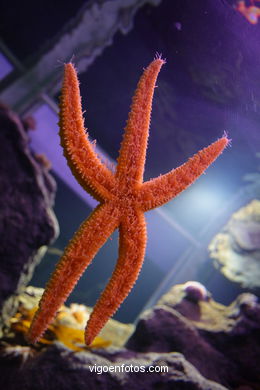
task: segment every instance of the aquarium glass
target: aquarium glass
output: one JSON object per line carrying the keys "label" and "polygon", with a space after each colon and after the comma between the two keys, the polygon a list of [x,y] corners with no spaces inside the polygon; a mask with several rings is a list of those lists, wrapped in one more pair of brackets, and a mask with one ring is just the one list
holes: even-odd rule
{"label": "aquarium glass", "polygon": [[[151,306],[173,285],[193,280],[203,283],[215,299],[223,303],[229,303],[241,292],[260,293],[255,277],[260,271],[258,264],[260,245],[258,205],[253,211],[245,208],[253,201],[259,201],[260,193],[259,165],[260,137],[259,127],[260,119],[260,40],[259,1],[206,1],[202,2],[162,0],[146,3],[133,14],[124,16],[107,42],[100,29],[86,36],[86,48],[80,35],[78,43],[71,29],[81,5],[79,1],[63,18],[59,17],[56,26],[46,30],[46,36],[39,36],[34,54],[35,39],[33,35],[24,48],[10,39],[10,47],[18,58],[25,59],[25,71],[34,66],[31,81],[17,83],[17,88],[27,86],[29,92],[23,96],[31,102],[21,110],[21,116],[32,115],[37,123],[36,130],[29,133],[32,151],[37,154],[44,154],[50,162],[58,187],[54,210],[60,225],[60,236],[52,245],[34,274],[32,284],[43,287],[66,245],[76,230],[97,204],[76,181],[66,163],[58,134],[58,118],[62,65],[68,58],[72,59],[78,68],[86,128],[100,158],[114,171],[117,161],[118,153],[133,94],[142,71],[159,52],[167,60],[158,77],[154,98],[144,179],[149,180],[181,165],[198,151],[218,139],[226,132],[231,141],[227,149],[200,178],[179,196],[161,207],[146,213],[148,242],[144,266],[134,289],[114,317],[124,322],[133,322],[143,309]],[[117,258],[118,236],[116,232],[101,249],[67,301],[93,306],[110,277]],[[221,249],[221,243],[214,240],[218,233],[224,234],[225,249],[233,259],[229,264],[224,263],[225,254],[219,252],[220,260],[211,254]],[[0,77],[4,77],[11,70],[4,57],[0,55]],[[90,20],[99,24],[101,2],[94,10],[95,17]],[[227,226],[233,214],[240,210],[240,214]],[[61,38],[58,45],[54,45],[57,35]],[[39,84],[37,71],[42,72]],[[47,67],[41,67],[41,61],[45,61]],[[45,57],[35,55],[44,52]],[[109,24],[108,18],[103,31]],[[54,44],[47,45],[48,40]]]}

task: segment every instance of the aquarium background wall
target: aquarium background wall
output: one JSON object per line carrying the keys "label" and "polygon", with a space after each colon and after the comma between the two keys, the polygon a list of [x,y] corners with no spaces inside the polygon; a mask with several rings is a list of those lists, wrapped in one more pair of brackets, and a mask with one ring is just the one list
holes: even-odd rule
{"label": "aquarium background wall", "polygon": [[[55,211],[60,227],[60,235],[49,249],[36,270],[31,281],[31,285],[43,287],[68,241],[97,203],[83,191],[71,174],[62,153],[58,135],[58,109],[63,63],[72,59],[79,71],[83,106],[85,112],[85,123],[100,155],[111,165],[115,164],[133,93],[143,68],[160,52],[167,62],[160,73],[154,99],[145,176],[145,180],[158,176],[185,162],[189,157],[227,132],[232,141],[230,146],[196,183],[175,199],[159,209],[147,213],[148,231],[148,243],[145,262],[140,276],[133,290],[116,315],[116,319],[125,322],[133,322],[143,308],[151,306],[170,286],[192,280],[202,282],[218,301],[229,304],[241,291],[252,291],[259,295],[259,287],[248,288],[225,277],[214,264],[207,248],[215,235],[225,226],[233,213],[260,196],[259,161],[260,141],[260,26],[257,13],[250,8],[252,2],[210,0],[190,1],[169,0],[77,1],[70,2],[48,1],[0,4],[0,99],[23,117],[33,116],[36,124],[34,131],[30,131],[31,147],[35,153],[45,155],[52,165],[52,173],[58,184],[55,206]],[[68,300],[92,306],[108,281],[117,258],[118,237],[116,232],[99,252]],[[260,5],[256,0],[255,9]]]}

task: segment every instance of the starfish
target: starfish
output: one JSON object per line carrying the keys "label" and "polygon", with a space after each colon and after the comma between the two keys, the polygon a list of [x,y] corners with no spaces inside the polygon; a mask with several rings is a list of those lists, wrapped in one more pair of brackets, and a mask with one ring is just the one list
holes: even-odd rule
{"label": "starfish", "polygon": [[144,259],[147,238],[144,212],[162,205],[177,195],[197,179],[225,148],[229,141],[226,135],[200,151],[181,166],[163,175],[143,183],[143,178],[153,94],[158,74],[165,61],[158,55],[144,71],[136,89],[127,123],[115,173],[102,163],[96,153],[84,127],[79,86],[76,71],[72,63],[65,64],[64,78],[61,97],[60,112],[60,135],[65,157],[72,172],[84,189],[97,199],[100,203],[82,224],[66,248],[46,287],[33,320],[27,337],[29,342],[36,343],[55,316],[59,308],[67,298],[82,274],[91,262],[97,252],[115,230],[119,227],[119,255],[116,267],[108,284],[96,304],[89,318],[85,332],[85,343],[89,345],[128,295],[138,277]]}

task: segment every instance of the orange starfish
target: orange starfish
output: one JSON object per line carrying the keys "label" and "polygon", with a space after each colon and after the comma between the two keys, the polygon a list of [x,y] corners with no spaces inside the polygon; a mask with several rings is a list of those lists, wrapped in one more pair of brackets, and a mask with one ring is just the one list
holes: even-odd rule
{"label": "orange starfish", "polygon": [[81,100],[76,70],[71,63],[66,64],[61,99],[60,126],[61,145],[64,149],[64,154],[75,177],[80,183],[100,204],[82,224],[68,245],[48,283],[40,302],[38,310],[33,320],[28,336],[28,340],[33,343],[38,340],[54,317],[57,311],[66,299],[82,274],[100,248],[117,227],[119,227],[119,257],[116,267],[108,284],[95,306],[87,324],[85,335],[86,344],[90,344],[127,296],[132,288],[138,276],[145,256],[146,238],[146,227],[144,212],[162,205],[188,187],[217,157],[229,142],[225,135],[208,147],[200,151],[181,166],[159,177],[143,183],[143,176],[153,95],[157,76],[164,62],[158,55],[144,72],[139,82],[134,96],[121,147],[115,175],[99,160],[85,131],[81,107]]}

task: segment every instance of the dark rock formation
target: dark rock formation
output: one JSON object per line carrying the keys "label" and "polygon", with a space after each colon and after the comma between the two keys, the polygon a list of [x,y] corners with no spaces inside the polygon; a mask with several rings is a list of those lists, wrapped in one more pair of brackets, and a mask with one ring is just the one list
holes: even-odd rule
{"label": "dark rock formation", "polygon": [[10,328],[6,329],[4,337],[0,341],[0,388],[15,390],[20,389],[23,383],[23,390],[35,389],[35,382],[38,390],[42,389],[46,390],[53,389],[65,390],[71,388],[80,390],[97,389],[116,389],[120,390],[137,389],[159,389],[222,390],[226,388],[204,378],[181,354],[173,352],[162,353],[133,351],[117,347],[120,335],[125,339],[123,329],[126,325],[112,320],[106,325],[102,335],[96,338],[90,349],[84,343],[84,327],[89,314],[88,308],[74,304],[69,307],[62,306],[54,322],[49,326],[48,330],[35,346],[28,346],[25,338],[42,290],[28,286],[24,293],[17,297],[18,302],[18,311],[10,320]]}
{"label": "dark rock formation", "polygon": [[[29,357],[28,351],[24,349],[23,354],[28,356],[27,361],[21,361],[21,354],[16,353],[15,349],[7,351],[0,355],[0,365],[2,374],[0,378],[0,385],[2,389],[15,390],[21,389],[21,382],[24,390],[53,390],[82,390],[110,389],[117,390],[138,390],[143,389],[148,390],[152,389],[171,390],[226,390],[222,386],[203,378],[200,374],[192,365],[188,363],[182,355],[177,353],[138,353],[125,350],[116,351],[88,352],[73,353],[61,345],[53,345],[34,357]],[[146,372],[156,366],[164,366],[169,372]]]}
{"label": "dark rock formation", "polygon": [[58,226],[52,209],[56,187],[54,180],[50,175],[45,165],[39,162],[33,155],[28,146],[28,138],[25,130],[29,122],[25,122],[25,128],[19,117],[2,104],[0,110],[0,186],[1,190],[0,195],[0,281],[0,307],[1,313],[0,328],[14,312],[13,299],[14,294],[19,294],[30,279],[35,266],[46,249],[45,246],[51,242],[57,234]]}
{"label": "dark rock formation", "polygon": [[[259,366],[260,362],[260,306],[253,294],[242,294],[229,306],[224,306],[215,302],[205,288],[197,282],[189,282],[173,287],[158,303],[154,308],[144,313],[140,319],[135,331],[124,348],[114,347],[108,331],[103,334],[106,339],[97,340],[90,348],[84,345],[84,331],[81,325],[86,322],[85,311],[81,305],[73,305],[69,308],[63,306],[59,312],[55,321],[36,345],[29,347],[25,338],[40,290],[29,286],[24,293],[17,297],[19,304],[18,312],[9,321],[10,326],[0,341],[0,388],[11,390],[23,390],[68,390],[72,388],[76,390],[105,390],[109,389],[122,390],[158,390],[207,390],[260,390]],[[117,331],[120,333],[120,323]]]}
{"label": "dark rock formation", "polygon": [[260,383],[260,305],[253,294],[242,294],[229,306],[224,306],[216,302],[208,296],[202,295],[202,300],[193,299],[186,284],[173,287],[158,303],[153,309],[144,312],[137,325],[135,333],[131,336],[126,346],[130,350],[141,352],[152,352],[163,353],[174,351],[182,353],[188,361],[194,365],[202,375],[233,389],[246,384],[251,389],[260,389]]}

